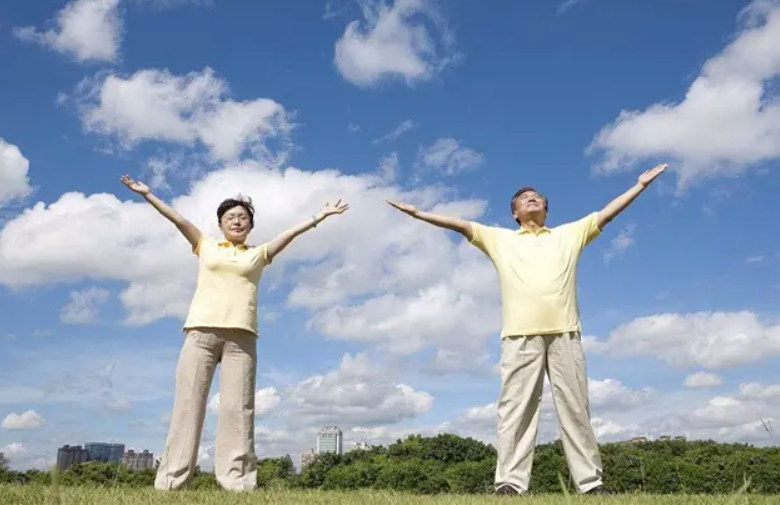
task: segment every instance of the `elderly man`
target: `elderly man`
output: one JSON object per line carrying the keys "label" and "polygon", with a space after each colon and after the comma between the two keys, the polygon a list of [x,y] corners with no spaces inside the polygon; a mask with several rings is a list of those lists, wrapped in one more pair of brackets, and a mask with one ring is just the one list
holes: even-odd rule
{"label": "elderly man", "polygon": [[602,468],[597,442],[590,420],[586,366],[581,339],[581,326],[577,298],[576,275],[578,259],[585,246],[600,234],[604,226],[617,216],[668,167],[665,163],[640,174],[637,184],[602,209],[574,222],[551,228],[545,226],[548,209],[547,199],[533,188],[525,187],[517,191],[511,201],[511,213],[521,229],[511,230],[424,212],[404,203],[388,202],[394,207],[417,219],[460,233],[489,257],[495,266],[500,281],[503,319],[500,368],[502,385],[497,410],[498,423],[496,493],[503,495],[522,494],[528,490],[538,426],[544,374],[549,376],[564,449],[572,477],[581,493],[605,493],[602,483]]}

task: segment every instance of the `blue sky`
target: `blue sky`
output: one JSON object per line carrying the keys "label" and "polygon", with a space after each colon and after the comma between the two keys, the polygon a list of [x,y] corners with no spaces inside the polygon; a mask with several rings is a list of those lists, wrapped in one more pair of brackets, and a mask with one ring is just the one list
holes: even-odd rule
{"label": "blue sky", "polygon": [[[407,218],[383,204],[390,198],[496,225],[513,226],[507,203],[517,187],[532,184],[549,197],[553,226],[597,210],[634,183],[640,170],[667,161],[672,167],[588,248],[579,265],[580,304],[586,338],[594,425],[602,441],[668,434],[765,444],[777,443],[762,425],[780,422],[776,372],[780,350],[780,246],[774,226],[780,147],[780,3],[773,1],[528,0],[487,7],[478,2],[413,0],[301,2],[244,2],[181,0],[92,0],[22,2],[0,1],[0,221],[0,447],[18,468],[49,465],[58,445],[110,440],[159,453],[164,443],[182,322],[195,281],[196,263],[178,232],[118,182],[123,172],[154,185],[155,191],[209,233],[215,233],[216,203],[239,192],[252,196],[259,214],[252,240],[259,243],[316,212],[328,200],[344,196],[352,209],[301,237],[267,270],[261,282],[261,334],[258,351],[257,448],[260,457],[300,452],[314,445],[314,432],[322,424],[339,424],[347,442],[386,443],[409,433],[451,432],[494,440],[500,303],[495,272],[485,256],[459,238]],[[210,466],[215,416],[209,413],[200,463]],[[556,437],[555,413],[547,400],[540,439]]]}

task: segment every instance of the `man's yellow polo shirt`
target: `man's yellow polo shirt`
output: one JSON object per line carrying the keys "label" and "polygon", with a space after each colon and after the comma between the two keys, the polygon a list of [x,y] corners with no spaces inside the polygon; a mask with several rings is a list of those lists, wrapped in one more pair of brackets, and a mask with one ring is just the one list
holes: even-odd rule
{"label": "man's yellow polo shirt", "polygon": [[257,334],[257,304],[258,284],[265,266],[271,263],[267,244],[257,246],[233,245],[229,242],[203,235],[193,252],[199,257],[199,269],[197,285],[184,328],[185,330],[202,327],[242,329]]}
{"label": "man's yellow polo shirt", "polygon": [[503,325],[501,336],[537,335],[581,331],[577,297],[576,276],[578,259],[584,247],[600,234],[597,224],[597,212],[578,221],[551,228],[542,228],[536,234],[523,229],[518,231],[472,223],[473,236],[471,243],[481,249],[492,261],[498,274],[502,296]]}

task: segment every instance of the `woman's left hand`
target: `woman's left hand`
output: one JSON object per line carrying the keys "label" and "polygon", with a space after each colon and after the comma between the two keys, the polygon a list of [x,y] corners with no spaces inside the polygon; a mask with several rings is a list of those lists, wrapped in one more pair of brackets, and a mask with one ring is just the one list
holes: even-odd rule
{"label": "woman's left hand", "polygon": [[349,206],[346,202],[342,202],[342,199],[338,199],[334,205],[329,202],[322,208],[320,212],[323,218],[336,214],[341,214],[348,210]]}

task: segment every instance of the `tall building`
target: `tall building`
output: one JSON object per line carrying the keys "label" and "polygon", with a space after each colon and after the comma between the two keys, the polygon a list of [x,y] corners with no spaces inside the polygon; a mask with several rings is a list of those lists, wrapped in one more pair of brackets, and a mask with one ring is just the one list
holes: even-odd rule
{"label": "tall building", "polygon": [[57,469],[59,472],[63,472],[73,465],[82,463],[88,461],[88,454],[86,450],[80,446],[73,446],[65,445],[58,449],[57,460]]}
{"label": "tall building", "polygon": [[301,470],[305,469],[308,466],[314,462],[316,458],[316,453],[314,449],[309,449],[301,454]]}
{"label": "tall building", "polygon": [[331,427],[324,427],[318,432],[317,439],[317,454],[328,453],[334,453],[339,455],[343,453],[342,446],[342,432],[336,425]]}
{"label": "tall building", "polygon": [[88,455],[88,461],[96,461],[108,463],[122,463],[125,450],[124,444],[92,443],[88,443],[84,445]]}
{"label": "tall building", "polygon": [[133,450],[128,450],[123,457],[123,465],[130,470],[140,470],[153,469],[155,465],[153,454],[146,450],[142,452],[136,452]]}

